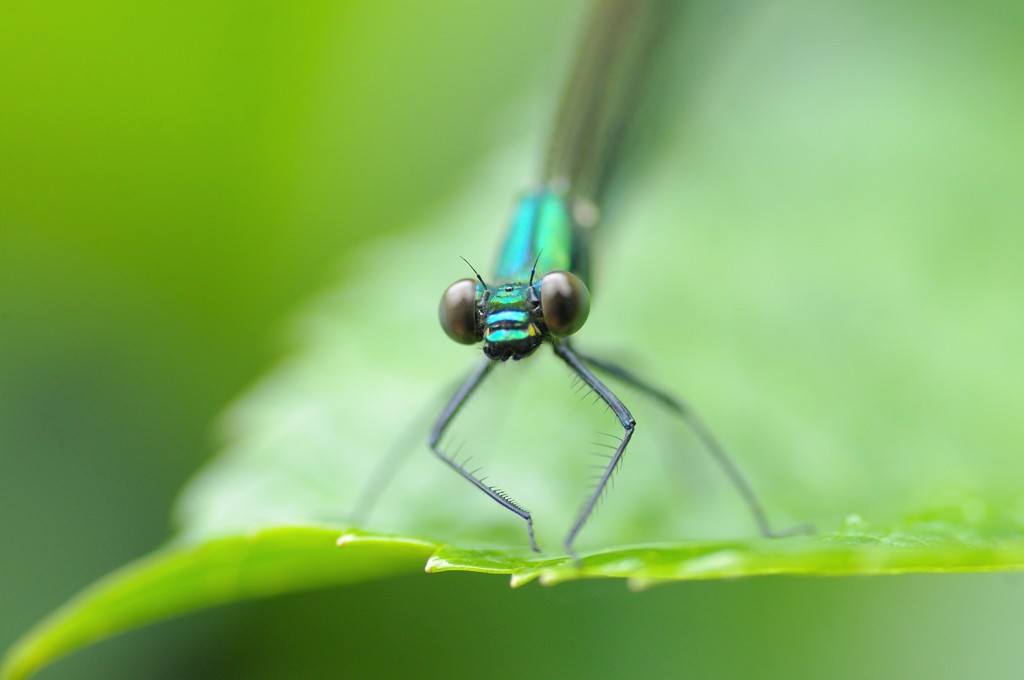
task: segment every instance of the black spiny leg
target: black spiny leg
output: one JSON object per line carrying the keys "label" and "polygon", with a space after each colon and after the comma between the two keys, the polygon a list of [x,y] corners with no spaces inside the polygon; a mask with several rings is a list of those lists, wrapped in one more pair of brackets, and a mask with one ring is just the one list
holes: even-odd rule
{"label": "black spiny leg", "polygon": [[590,386],[615,414],[624,429],[624,435],[601,476],[592,494],[585,503],[564,542],[565,549],[574,560],[579,562],[572,546],[578,534],[591,514],[612,475],[617,467],[632,436],[635,428],[635,420],[622,402],[584,365],[583,361],[572,349],[566,341],[554,341],[553,346],[555,354],[564,361]]}
{"label": "black spiny leg", "polygon": [[634,387],[660,402],[667,408],[677,414],[691,429],[737,490],[755,519],[762,534],[769,538],[779,538],[797,535],[814,533],[814,527],[808,524],[803,524],[783,530],[777,530],[772,526],[756,493],[730,455],[719,443],[705,423],[686,402],[650,385],[619,366],[590,357],[576,354],[581,360],[597,369],[613,376]]}
{"label": "black spiny leg", "polygon": [[449,455],[440,449],[439,442],[451,422],[462,406],[495,365],[495,361],[486,358],[479,366],[457,390],[435,423],[429,441],[430,449],[443,461],[500,505],[521,517],[526,522],[528,535],[531,547],[535,552],[540,552],[534,537],[532,518],[529,512],[501,491],[489,486]]}

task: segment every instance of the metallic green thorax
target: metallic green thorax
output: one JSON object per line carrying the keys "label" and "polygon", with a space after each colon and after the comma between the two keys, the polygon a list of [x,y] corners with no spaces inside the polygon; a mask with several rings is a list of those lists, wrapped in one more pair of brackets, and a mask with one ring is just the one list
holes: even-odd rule
{"label": "metallic green thorax", "polygon": [[485,288],[479,284],[477,292],[483,318],[484,353],[489,357],[502,360],[523,358],[533,352],[545,339],[546,333],[540,314],[540,279],[544,274],[559,270],[572,272],[585,281],[587,270],[586,249],[583,245],[584,231],[575,225],[566,198],[561,194],[549,189],[542,189],[523,196],[517,204],[510,229],[500,254],[494,280]]}
{"label": "metallic green thorax", "polygon": [[583,234],[574,224],[566,197],[549,189],[542,189],[519,198],[509,231],[500,253],[495,273],[497,283],[528,282],[536,262],[537,278],[548,272],[558,270],[571,271],[587,282],[585,274],[584,250],[580,242]]}

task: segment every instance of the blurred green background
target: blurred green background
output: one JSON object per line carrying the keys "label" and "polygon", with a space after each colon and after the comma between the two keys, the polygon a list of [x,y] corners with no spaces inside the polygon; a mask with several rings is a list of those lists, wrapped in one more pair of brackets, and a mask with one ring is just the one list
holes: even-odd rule
{"label": "blurred green background", "polygon": [[[403,2],[289,5],[245,3],[4,5],[0,22],[0,649],[90,581],[163,543],[176,491],[216,449],[209,434],[220,411],[281,355],[292,310],[333,281],[347,252],[376,239],[393,238],[454,195],[495,145],[495,135],[535,92],[556,92],[580,3]],[[370,677],[382,675],[606,676],[692,674],[699,677],[1014,677],[1024,659],[1019,643],[1024,586],[1016,574],[858,579],[777,579],[672,585],[630,595],[618,581],[510,591],[504,579],[464,575],[420,576],[234,606],[155,626],[84,651],[43,672],[42,677]],[[968,139],[1019,117],[1020,91],[985,94],[1005,82],[998,74],[1021,73],[1021,10],[1011,4],[919,3],[841,8],[798,2],[770,10],[736,4],[713,28],[743,27],[751,36],[778,35],[779,49],[791,62],[866,78],[887,65],[829,63],[834,46],[814,40],[817,26],[838,26],[912,53],[927,44],[937,51],[914,56],[920,78],[906,87],[942,92],[948,75],[979,88],[948,92],[953,101],[981,98],[980,115],[949,120]],[[1022,184],[1017,165],[949,174],[950,191],[961,183],[1002,192]],[[814,103],[771,98],[763,100],[815,136]],[[849,118],[868,130],[891,110],[868,99]],[[994,138],[993,162],[1021,139]],[[871,175],[872,167],[847,167],[833,158],[851,176]],[[750,153],[780,154],[768,143]]]}

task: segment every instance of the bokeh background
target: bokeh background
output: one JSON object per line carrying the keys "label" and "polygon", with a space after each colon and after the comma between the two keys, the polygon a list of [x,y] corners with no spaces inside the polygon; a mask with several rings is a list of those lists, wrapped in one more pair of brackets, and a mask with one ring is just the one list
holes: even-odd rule
{"label": "bokeh background", "polygon": [[[580,11],[579,3],[404,2],[289,5],[238,3],[7,5],[0,11],[0,598],[0,649],[90,581],[158,546],[170,535],[168,517],[178,489],[217,450],[211,431],[220,411],[286,352],[289,321],[298,305],[334,281],[347,253],[378,239],[396,238],[464,186],[523,103],[556,91]],[[782,578],[672,585],[633,595],[616,581],[510,591],[504,579],[461,574],[411,577],[237,605],[154,626],[88,649],[43,672],[41,678],[192,677],[558,676],[837,677],[1014,677],[1024,658],[1019,643],[1024,581],[1005,574],[826,580]],[[828,62],[834,46],[814,38],[821,26],[854,39],[875,36],[886,49],[949,46],[910,62],[921,65],[909,87],[942,91],[945,82],[978,82],[978,89],[950,91],[951,101],[983,97],[978,118],[955,119],[947,126],[974,140],[977,128],[1004,126],[1019,114],[1020,90],[984,97],[1021,66],[1021,10],[1008,3],[920,3],[840,9],[795,2],[771,11],[735,5],[714,28],[743,26],[760,39],[774,30],[786,59],[856,77],[886,65]],[[773,101],[814,135],[813,101]],[[991,177],[972,175],[969,182],[1002,190],[1022,177],[990,165]],[[892,110],[868,100],[854,113],[862,129],[892,121],[871,118]],[[1020,136],[992,140],[994,163]],[[752,31],[744,13],[759,17]]]}

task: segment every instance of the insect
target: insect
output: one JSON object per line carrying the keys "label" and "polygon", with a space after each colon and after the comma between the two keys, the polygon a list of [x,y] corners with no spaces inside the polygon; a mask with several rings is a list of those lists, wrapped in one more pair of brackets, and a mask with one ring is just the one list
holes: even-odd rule
{"label": "insect", "polygon": [[637,423],[627,407],[595,373],[609,375],[649,395],[684,419],[717,461],[748,504],[764,535],[775,535],[754,492],[707,427],[686,404],[614,364],[580,353],[570,338],[582,328],[590,312],[589,257],[595,228],[601,220],[608,180],[651,49],[672,3],[668,0],[601,0],[595,7],[557,117],[539,184],[519,198],[492,277],[486,279],[480,274],[454,282],[442,295],[439,313],[442,328],[450,338],[465,345],[483,343],[484,358],[454,394],[434,424],[428,443],[434,454],[490,498],[525,521],[531,547],[538,552],[531,513],[504,492],[489,485],[442,448],[440,443],[453,419],[499,362],[524,360],[545,344],[611,409],[623,429],[621,439],[563,542],[567,552],[575,558],[573,546],[629,445]]}

